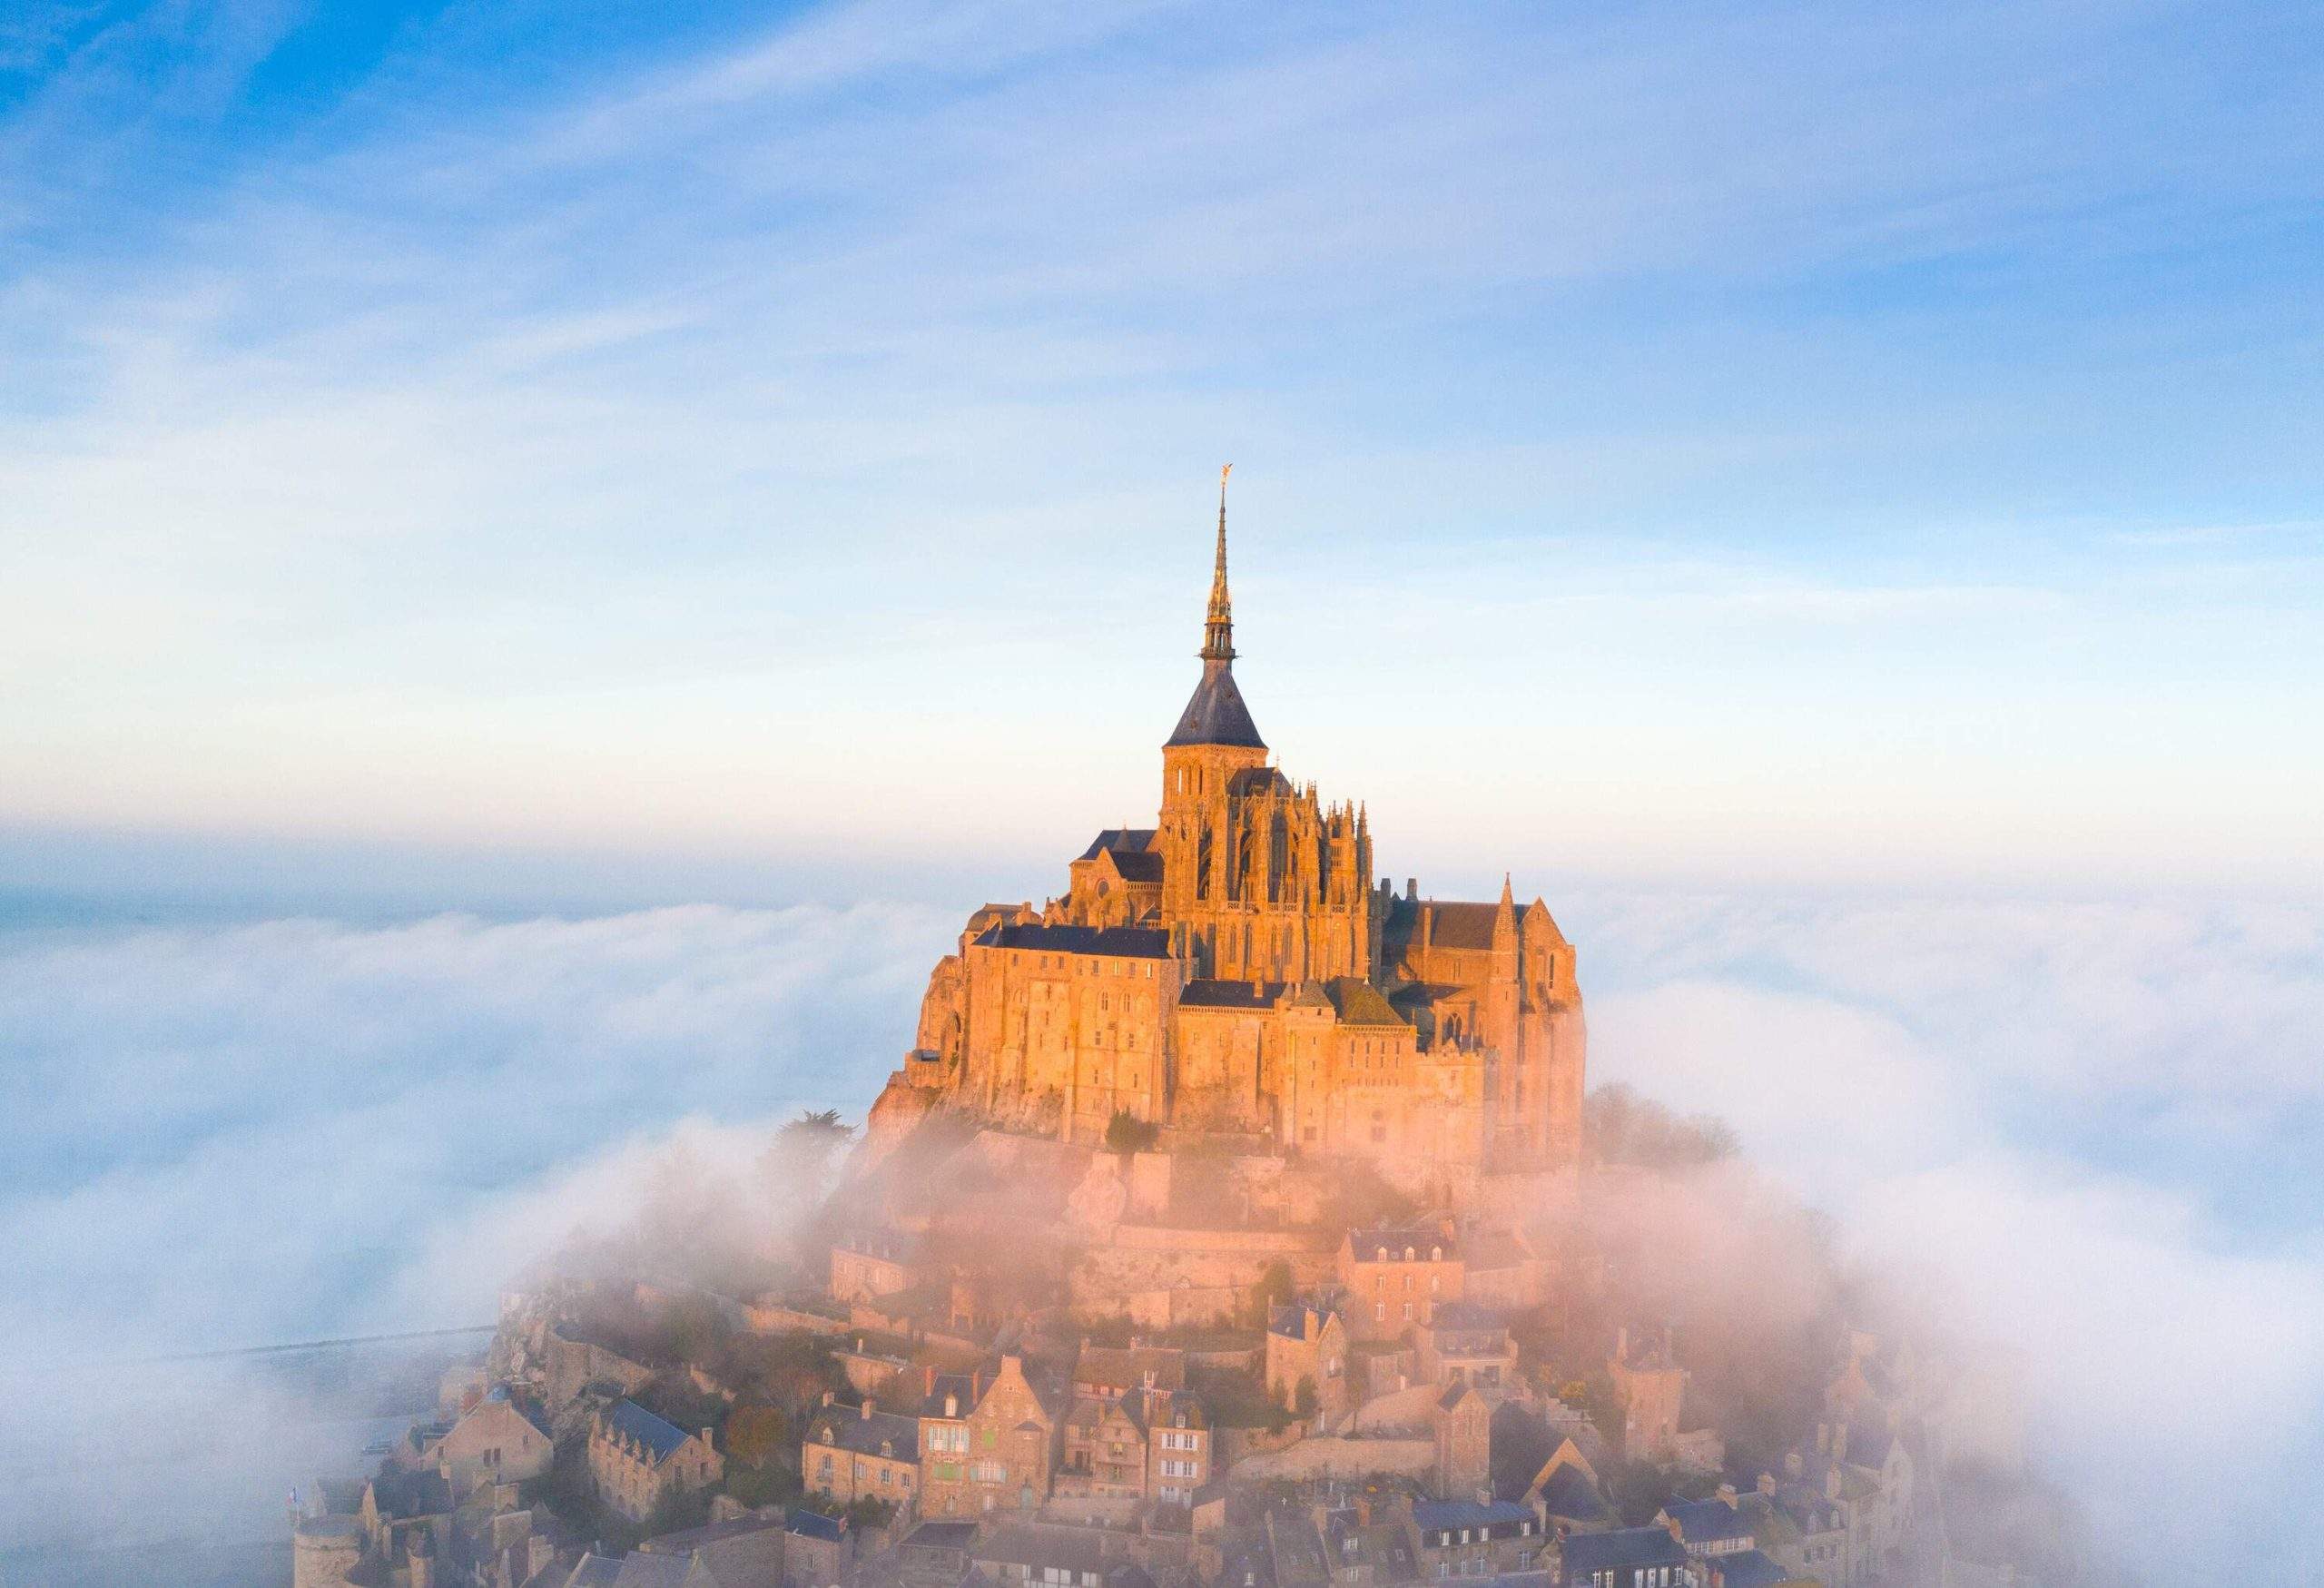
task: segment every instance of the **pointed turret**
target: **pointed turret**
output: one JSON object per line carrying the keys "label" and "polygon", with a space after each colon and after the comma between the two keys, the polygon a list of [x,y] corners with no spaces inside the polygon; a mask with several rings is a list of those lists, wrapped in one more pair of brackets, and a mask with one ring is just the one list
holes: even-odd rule
{"label": "pointed turret", "polygon": [[1229,662],[1233,659],[1231,601],[1228,585],[1226,518],[1226,492],[1231,464],[1222,468],[1214,575],[1206,619],[1204,645],[1199,654],[1206,662]]}
{"label": "pointed turret", "polygon": [[1231,600],[1228,589],[1226,530],[1226,482],[1230,465],[1223,469],[1213,582],[1206,613],[1201,657],[1204,666],[1203,677],[1165,747],[1201,745],[1217,745],[1265,749],[1230,671],[1233,659]]}

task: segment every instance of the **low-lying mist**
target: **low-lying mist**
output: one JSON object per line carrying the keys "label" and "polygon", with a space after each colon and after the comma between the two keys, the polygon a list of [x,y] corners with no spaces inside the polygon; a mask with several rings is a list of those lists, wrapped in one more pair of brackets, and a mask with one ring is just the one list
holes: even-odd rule
{"label": "low-lying mist", "polygon": [[[958,928],[953,909],[699,909],[494,924],[454,916],[379,929],[300,919],[186,929],[83,930],[0,937],[0,1247],[9,1257],[0,1318],[18,1415],[0,1421],[0,1563],[44,1562],[57,1581],[135,1581],[101,1553],[126,1542],[261,1543],[279,1535],[287,1485],[361,1449],[374,1414],[410,1410],[394,1356],[323,1387],[250,1357],[163,1361],[192,1352],[492,1323],[502,1287],[549,1253],[682,1228],[704,1250],[783,1213],[763,1158],[775,1127],[806,1105],[860,1116],[909,1038],[925,972]],[[2324,924],[2314,912],[2253,908],[1702,900],[1584,897],[1561,909],[1590,1001],[1592,1078],[1726,1123],[1739,1151],[1641,1182],[1635,1207],[1658,1232],[1655,1256],[1738,1317],[1738,1340],[1792,1338],[1838,1309],[1887,1305],[1977,1346],[2024,1386],[2035,1455],[2073,1491],[2098,1532],[2135,1528],[2147,1548],[2187,1558],[2272,1536],[2324,1456],[2324,1236],[2317,1222],[2319,1078],[2310,1033],[2324,1027]],[[1836,1298],[1818,1288],[1828,1273],[1876,1277],[1877,1293]]]}

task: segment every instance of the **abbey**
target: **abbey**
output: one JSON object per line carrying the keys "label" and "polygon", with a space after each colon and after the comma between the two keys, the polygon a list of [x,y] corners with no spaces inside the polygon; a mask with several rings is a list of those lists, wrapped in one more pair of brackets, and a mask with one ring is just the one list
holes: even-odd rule
{"label": "abbey", "polygon": [[1044,905],[984,905],[933,973],[899,1087],[919,1093],[919,1108],[950,1106],[1002,1127],[1096,1145],[1118,1114],[1154,1125],[1167,1146],[1218,1135],[1305,1152],[1504,1172],[1570,1162],[1578,1148],[1585,1047],[1573,950],[1540,899],[1519,906],[1506,881],[1498,902],[1441,902],[1374,880],[1373,838],[1361,804],[1326,803],[1277,768],[1235,680],[1223,477],[1216,559],[1201,653],[1202,676],[1162,752],[1161,801],[1156,827],[1102,830],[1069,865],[1067,893]]}

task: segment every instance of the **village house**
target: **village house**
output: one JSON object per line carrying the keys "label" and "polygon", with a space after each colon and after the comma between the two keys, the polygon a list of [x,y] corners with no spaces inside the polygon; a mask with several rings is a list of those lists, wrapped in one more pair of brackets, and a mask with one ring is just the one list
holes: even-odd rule
{"label": "village house", "polygon": [[1142,1397],[1109,1398],[1078,1394],[1072,1402],[1063,1430],[1062,1462],[1056,1479],[1059,1494],[1106,1498],[1145,1498],[1148,1474],[1147,1433],[1142,1414]]}
{"label": "village house", "polygon": [[1445,1302],[1415,1328],[1415,1348],[1421,1380],[1443,1386],[1465,1382],[1497,1397],[1514,1365],[1516,1353],[1504,1323],[1496,1316],[1469,1300]]}
{"label": "village house", "polygon": [[1354,1409],[1355,1397],[1347,1370],[1348,1335],[1338,1312],[1311,1305],[1297,1304],[1271,1308],[1265,1342],[1265,1381],[1268,1399],[1287,1409],[1297,1409],[1303,1384],[1312,1392],[1319,1427],[1333,1428]]}
{"label": "village house", "polygon": [[1419,1582],[1422,1575],[1412,1533],[1402,1521],[1374,1511],[1369,1504],[1329,1508],[1318,1507],[1315,1524],[1333,1588],[1393,1588]]}
{"label": "village house", "polygon": [[[678,1562],[694,1573],[681,1579],[685,1588],[741,1588],[753,1584],[772,1588],[783,1580],[786,1555],[787,1521],[778,1514],[746,1515],[652,1537],[640,1544],[637,1554],[656,1560]],[[616,1578],[617,1588],[627,1588],[627,1583]]]}
{"label": "village house", "polygon": [[1432,1422],[1435,1445],[1434,1490],[1441,1497],[1454,1498],[1469,1496],[1485,1489],[1491,1480],[1491,1437],[1492,1406],[1472,1386],[1457,1383],[1446,1387],[1432,1406]]}
{"label": "village house", "polygon": [[1756,1493],[1740,1502],[1755,1517],[1755,1531],[1763,1549],[1793,1574],[1814,1576],[1834,1588],[1847,1588],[1854,1582],[1846,1512],[1823,1489],[1798,1479],[1779,1484],[1772,1475],[1761,1474]]}
{"label": "village house", "polygon": [[1752,1518],[1738,1507],[1733,1489],[1726,1488],[1718,1497],[1700,1500],[1669,1500],[1658,1514],[1655,1522],[1669,1527],[1691,1556],[1703,1560],[1755,1551],[1758,1542]]}
{"label": "village house", "polygon": [[833,1301],[844,1304],[871,1302],[913,1288],[919,1278],[911,1260],[911,1245],[907,1238],[881,1228],[852,1231],[834,1243],[830,1251],[829,1294]]}
{"label": "village house", "polygon": [[1490,1577],[1531,1571],[1540,1558],[1545,1543],[1542,1524],[1531,1508],[1513,1502],[1453,1499],[1415,1502],[1411,1517],[1418,1541],[1419,1563],[1424,1579]]}
{"label": "village house", "polygon": [[1582,1436],[1602,1451],[1602,1445],[1585,1424],[1583,1432],[1554,1431],[1557,1445],[1536,1473],[1521,1498],[1523,1503],[1537,1509],[1549,1531],[1558,1534],[1610,1530],[1619,1524],[1619,1516],[1605,1496],[1598,1468],[1581,1445]]}
{"label": "village house", "polygon": [[648,1520],[666,1497],[697,1491],[720,1481],[724,1464],[713,1444],[710,1429],[691,1435],[632,1401],[622,1400],[593,1421],[586,1450],[586,1465],[594,1489],[603,1504],[632,1521]]}
{"label": "village house", "polygon": [[438,1466],[454,1495],[464,1497],[483,1484],[518,1483],[547,1475],[554,1458],[554,1441],[537,1415],[515,1404],[505,1386],[496,1386],[467,1411],[443,1437],[435,1449]]}
{"label": "village house", "polygon": [[1189,1392],[1173,1392],[1149,1391],[1144,1398],[1148,1441],[1147,1497],[1172,1505],[1191,1505],[1196,1492],[1208,1483],[1212,1471],[1212,1435],[1207,1414],[1198,1398]]}
{"label": "village house", "polygon": [[1072,1375],[1073,1394],[1116,1401],[1135,1390],[1150,1389],[1177,1392],[1186,1388],[1185,1354],[1181,1349],[1135,1345],[1122,1348],[1085,1346],[1078,1355]]}
{"label": "village house", "polygon": [[1615,1350],[1606,1367],[1624,1415],[1620,1447],[1624,1460],[1635,1462],[1669,1462],[1676,1452],[1688,1372],[1677,1363],[1669,1330],[1634,1337],[1627,1327],[1618,1330]]}
{"label": "village house", "polygon": [[1449,1219],[1409,1225],[1350,1230],[1343,1238],[1337,1263],[1339,1281],[1351,1295],[1349,1330],[1357,1342],[1402,1339],[1417,1325],[1429,1322],[1437,1306],[1464,1298],[1464,1268]]}
{"label": "village house", "polygon": [[822,1410],[809,1421],[802,1445],[801,1478],[809,1494],[843,1504],[874,1497],[901,1507],[911,1501],[920,1475],[920,1425],[918,1417],[879,1411],[868,1398],[853,1408],[838,1406],[827,1392]]}
{"label": "village house", "polygon": [[1693,1577],[1689,1555],[1666,1526],[1651,1525],[1572,1536],[1563,1543],[1558,1583],[1561,1588],[1689,1588]]}
{"label": "village house", "polygon": [[1021,1357],[1008,1354],[991,1372],[932,1378],[921,1409],[922,1465],[920,1486],[921,1514],[929,1517],[975,1516],[999,1511],[1029,1510],[1048,1498],[1060,1457],[1062,1414],[1033,1382]]}
{"label": "village house", "polygon": [[786,1518],[782,1554],[783,1588],[838,1588],[854,1563],[855,1540],[844,1519],[826,1516],[809,1510],[794,1508]]}

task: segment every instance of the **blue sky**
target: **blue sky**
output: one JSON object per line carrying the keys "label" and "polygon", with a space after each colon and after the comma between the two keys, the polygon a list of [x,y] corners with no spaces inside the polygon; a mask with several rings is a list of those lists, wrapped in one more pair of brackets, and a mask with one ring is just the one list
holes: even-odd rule
{"label": "blue sky", "polygon": [[693,1129],[743,1154],[795,1102],[861,1108],[909,1030],[913,989],[970,901],[1041,896],[1093,829],[1152,810],[1158,745],[1194,682],[1216,467],[1233,459],[1238,676],[1286,770],[1369,804],[1384,871],[1488,897],[1507,865],[1576,932],[1592,1006],[1592,1072],[1735,1120],[1750,1157],[1878,1252],[1910,1252],[1989,1335],[2026,1341],[2050,1453],[2106,1524],[2191,1552],[2239,1548],[2300,1497],[2324,1443],[2317,1031],[2324,850],[2323,42],[2309,7],[2221,5],[1261,6],[43,5],[0,5],[0,1111],[15,1127],[0,1225],[30,1272],[0,1336],[258,1339],[446,1317],[447,1297],[479,1304],[576,1203],[622,1203],[621,1165]]}
{"label": "blue sky", "polygon": [[1232,458],[1246,689],[1288,769],[1371,802],[1386,865],[1465,887],[1494,873],[2311,891],[2324,873],[2324,580],[2318,489],[2323,52],[2303,8],[2206,5],[1225,7],[1040,4],[752,8],[308,5],[12,6],[0,51],[0,849],[20,883],[121,854],[253,839],[461,856],[500,851],[779,866],[841,853],[1019,868],[1152,803],[1153,751],[1191,682],[1216,466]]}

